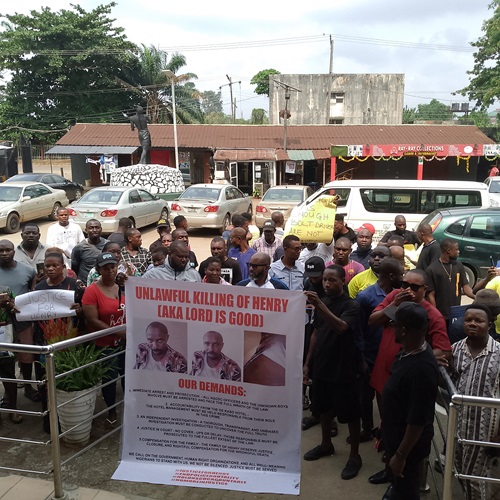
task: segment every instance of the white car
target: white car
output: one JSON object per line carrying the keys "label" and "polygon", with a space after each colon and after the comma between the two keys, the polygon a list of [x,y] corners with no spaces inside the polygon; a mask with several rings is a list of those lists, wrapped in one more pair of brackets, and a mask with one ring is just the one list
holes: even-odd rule
{"label": "white car", "polygon": [[500,176],[493,176],[487,178],[484,182],[488,187],[488,191],[490,202],[491,207],[500,207]]}
{"label": "white car", "polygon": [[144,189],[133,187],[106,186],[95,188],[88,192],[79,200],[71,204],[68,208],[70,216],[84,231],[88,219],[96,219],[101,222],[103,234],[109,234],[117,230],[119,220],[125,217],[130,218],[135,228],[140,228],[155,223],[162,218],[167,219],[169,214],[167,202],[152,194]]}
{"label": "white car", "polygon": [[21,223],[44,217],[49,217],[55,221],[58,208],[68,205],[69,201],[64,190],[58,189],[54,189],[44,184],[33,182],[10,182],[0,184],[0,228],[6,232],[11,234],[19,231]]}

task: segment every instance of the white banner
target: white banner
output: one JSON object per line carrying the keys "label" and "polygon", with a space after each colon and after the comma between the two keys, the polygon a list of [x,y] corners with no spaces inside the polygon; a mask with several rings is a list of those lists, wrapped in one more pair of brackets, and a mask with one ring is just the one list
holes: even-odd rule
{"label": "white banner", "polygon": [[23,294],[15,297],[15,306],[20,312],[15,314],[18,321],[35,321],[53,319],[71,316],[75,316],[77,311],[70,309],[74,302],[74,291],[64,290],[40,290]]}
{"label": "white banner", "polygon": [[174,485],[208,487],[243,491],[294,494],[300,494],[300,424],[302,413],[302,362],[304,327],[305,296],[299,292],[213,285],[139,278],[129,278],[126,283],[127,313],[126,386],[124,419],[122,433],[122,459],[112,479]]}

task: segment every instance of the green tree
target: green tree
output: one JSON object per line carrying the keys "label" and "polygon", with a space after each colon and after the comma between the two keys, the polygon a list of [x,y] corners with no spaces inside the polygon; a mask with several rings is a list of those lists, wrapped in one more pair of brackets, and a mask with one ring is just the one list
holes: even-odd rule
{"label": "green tree", "polygon": [[410,108],[406,106],[405,106],[403,110],[402,121],[403,124],[413,124],[417,118],[417,109],[415,108]]}
{"label": "green tree", "polygon": [[261,71],[254,75],[250,82],[251,84],[256,85],[254,92],[260,95],[267,95],[269,98],[269,75],[277,75],[282,73],[274,69],[267,69]]}
{"label": "green tree", "polygon": [[467,72],[471,76],[470,81],[468,86],[458,91],[460,94],[468,96],[469,100],[476,102],[476,106],[485,109],[493,103],[496,99],[500,98],[500,0],[493,0],[489,6],[494,12],[492,17],[484,22],[482,28],[484,34],[476,41],[470,44],[478,49],[474,53],[474,64],[473,69]]}
{"label": "green tree", "polygon": [[147,114],[153,123],[173,123],[173,111],[170,78],[164,74],[164,70],[170,70],[175,76],[174,86],[175,90],[177,123],[198,123],[203,122],[203,115],[201,111],[200,100],[201,95],[190,80],[198,78],[194,73],[176,74],[186,63],[186,58],[182,54],[174,53],[169,57],[168,53],[156,47],[142,45],[139,50],[136,71],[130,75],[127,81],[118,79],[123,87],[136,94],[140,104],[145,104]]}
{"label": "green tree", "polygon": [[202,112],[206,114],[217,113],[223,113],[223,104],[222,100],[221,91],[215,92],[210,90],[201,93],[201,108]]}
{"label": "green tree", "polygon": [[470,112],[467,116],[463,116],[459,118],[459,123],[465,123],[469,124],[471,123],[480,128],[490,128],[493,126],[490,118],[486,110],[479,110]]}
{"label": "green tree", "polygon": [[250,122],[252,124],[257,124],[261,125],[267,122],[267,114],[265,110],[261,108],[255,108],[252,110]]}
{"label": "green tree", "polygon": [[[2,121],[5,128],[18,126],[29,129],[54,130],[64,129],[71,121],[112,122],[120,118],[123,111],[132,107],[132,95],[124,90],[117,89],[116,76],[125,79],[134,66],[136,46],[127,40],[122,28],[113,26],[115,20],[108,17],[116,3],[108,3],[88,12],[77,5],[55,12],[46,7],[39,11],[32,10],[29,15],[17,14],[0,16],[3,29],[0,33],[0,69],[4,77],[3,92]],[[37,137],[37,133],[33,132],[31,137]],[[55,135],[61,136],[63,131]]]}
{"label": "green tree", "polygon": [[446,105],[435,99],[433,99],[427,104],[419,104],[417,108],[417,115],[415,119],[425,121],[446,121],[452,119],[452,113],[450,107]]}

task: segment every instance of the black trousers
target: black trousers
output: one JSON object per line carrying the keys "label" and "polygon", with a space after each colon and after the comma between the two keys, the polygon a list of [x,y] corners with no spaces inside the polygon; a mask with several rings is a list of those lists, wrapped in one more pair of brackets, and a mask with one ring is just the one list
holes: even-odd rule
{"label": "black trousers", "polygon": [[404,478],[393,478],[393,486],[390,498],[390,500],[420,500],[420,477],[423,459],[418,460],[412,459],[411,455],[407,459],[403,473]]}

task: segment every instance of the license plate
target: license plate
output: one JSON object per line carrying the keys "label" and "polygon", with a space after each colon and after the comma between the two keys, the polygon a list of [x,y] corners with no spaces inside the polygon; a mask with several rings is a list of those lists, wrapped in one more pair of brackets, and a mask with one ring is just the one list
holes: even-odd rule
{"label": "license plate", "polygon": [[188,207],[187,210],[189,212],[197,212],[197,208]]}
{"label": "license plate", "polygon": [[86,218],[90,218],[94,217],[94,213],[85,213],[82,215]]}

